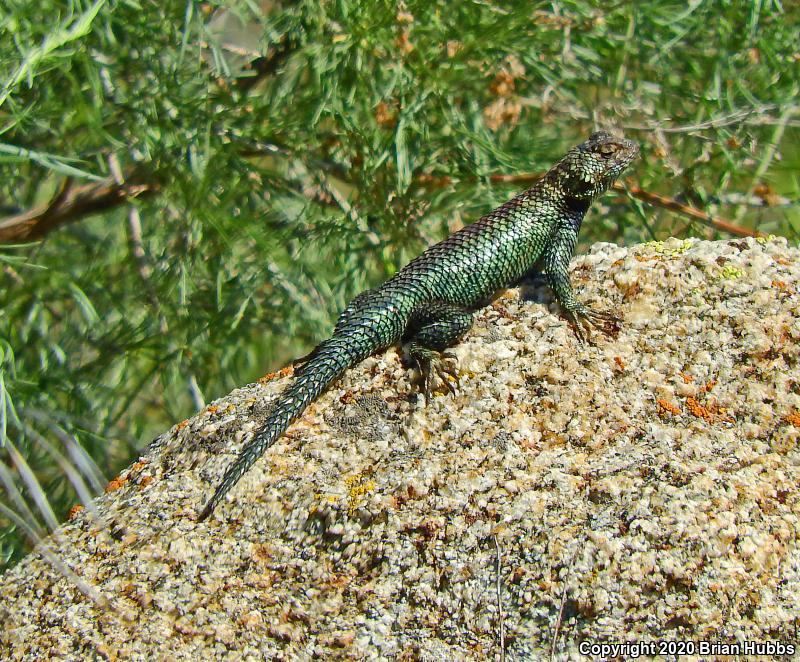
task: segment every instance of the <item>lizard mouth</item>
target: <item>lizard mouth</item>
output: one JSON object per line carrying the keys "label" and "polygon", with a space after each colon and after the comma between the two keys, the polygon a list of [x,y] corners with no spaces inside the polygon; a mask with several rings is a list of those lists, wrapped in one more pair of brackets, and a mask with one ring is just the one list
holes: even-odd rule
{"label": "lizard mouth", "polygon": [[631,140],[623,138],[619,141],[623,148],[622,153],[625,166],[631,163],[640,153],[640,149],[639,144]]}
{"label": "lizard mouth", "polygon": [[603,179],[609,187],[625,169],[639,156],[640,148],[638,144],[631,140],[623,138],[615,138],[614,141],[618,149],[613,156],[606,173],[603,177]]}

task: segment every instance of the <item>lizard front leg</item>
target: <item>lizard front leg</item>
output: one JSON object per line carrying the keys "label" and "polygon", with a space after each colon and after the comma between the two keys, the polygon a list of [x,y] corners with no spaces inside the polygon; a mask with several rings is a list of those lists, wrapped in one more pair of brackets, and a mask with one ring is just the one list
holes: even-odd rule
{"label": "lizard front leg", "polygon": [[586,341],[584,326],[595,326],[608,333],[607,323],[619,323],[619,318],[610,313],[594,310],[582,303],[575,297],[569,276],[569,262],[573,254],[577,236],[577,230],[572,224],[559,227],[553,235],[553,240],[544,256],[544,262],[547,278],[565,315],[572,324],[580,342]]}
{"label": "lizard front leg", "polygon": [[473,315],[468,309],[445,302],[435,301],[420,305],[413,312],[410,319],[408,330],[403,339],[410,357],[416,364],[423,378],[423,385],[426,403],[431,399],[434,373],[451,393],[455,393],[454,383],[458,378],[452,358],[444,355],[443,351],[454,344],[472,327]]}

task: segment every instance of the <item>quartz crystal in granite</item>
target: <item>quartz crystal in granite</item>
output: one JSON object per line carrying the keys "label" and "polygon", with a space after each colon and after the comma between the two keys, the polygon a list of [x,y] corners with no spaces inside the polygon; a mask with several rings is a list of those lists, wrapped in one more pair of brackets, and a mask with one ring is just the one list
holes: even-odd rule
{"label": "quartz crystal in granite", "polygon": [[457,348],[461,387],[456,397],[440,392],[426,409],[411,372],[394,349],[367,360],[322,396],[243,479],[209,521],[197,524],[195,515],[286,381],[279,375],[236,391],[164,434],[98,500],[98,520],[84,510],[46,543],[55,556],[97,594],[95,604],[35,553],[0,578],[0,658],[16,660],[109,658],[135,660],[294,659],[492,660],[576,659],[581,642],[682,640],[726,642],[771,640],[796,645],[800,620],[800,252],[782,240],[669,241],[624,248],[601,243],[573,262],[573,279],[582,301],[619,312],[623,320],[616,338],[595,333],[593,343],[581,347],[544,288],[532,283],[511,291],[477,314],[474,328]]}

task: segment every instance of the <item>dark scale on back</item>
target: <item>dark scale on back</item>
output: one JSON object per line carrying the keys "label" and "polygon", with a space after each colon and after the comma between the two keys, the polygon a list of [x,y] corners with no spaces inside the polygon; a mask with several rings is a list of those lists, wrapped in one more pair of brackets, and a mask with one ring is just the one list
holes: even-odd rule
{"label": "dark scale on back", "polygon": [[198,519],[204,520],[239,479],[323,391],[346,370],[376,352],[402,341],[424,377],[426,401],[437,376],[449,390],[455,389],[448,376],[455,377],[453,365],[442,357],[443,350],[457,342],[471,327],[474,311],[489,302],[498,291],[513,285],[537,264],[542,264],[557,299],[580,339],[584,339],[583,324],[600,324],[615,317],[590,309],[575,299],[567,271],[583,218],[593,199],[608,189],[639,152],[636,143],[599,131],[574,148],[530,188],[467,227],[426,250],[385,283],[356,297],[341,314],[332,336],[319,345],[296,372],[293,381],[279,397],[271,415],[228,470]]}

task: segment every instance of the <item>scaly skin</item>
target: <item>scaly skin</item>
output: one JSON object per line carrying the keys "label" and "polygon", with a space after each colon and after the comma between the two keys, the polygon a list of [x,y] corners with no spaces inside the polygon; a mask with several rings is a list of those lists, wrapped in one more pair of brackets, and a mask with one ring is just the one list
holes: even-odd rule
{"label": "scaly skin", "polygon": [[585,337],[581,324],[595,324],[614,319],[611,315],[591,310],[575,299],[567,271],[583,218],[593,199],[608,189],[639,152],[636,143],[599,131],[571,150],[533,186],[465,228],[426,250],[381,286],[358,295],[342,313],[331,336],[312,352],[278,400],[270,416],[225,474],[216,491],[198,518],[205,520],[238,480],[330,384],[346,370],[374,353],[402,341],[424,375],[426,400],[430,394],[434,374],[450,389],[454,388],[447,378],[454,370],[442,360],[441,351],[457,342],[472,325],[472,312],[489,302],[499,290],[513,285],[537,264],[543,265],[558,301],[582,341]]}

